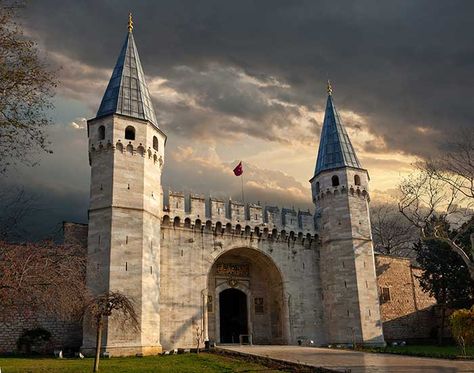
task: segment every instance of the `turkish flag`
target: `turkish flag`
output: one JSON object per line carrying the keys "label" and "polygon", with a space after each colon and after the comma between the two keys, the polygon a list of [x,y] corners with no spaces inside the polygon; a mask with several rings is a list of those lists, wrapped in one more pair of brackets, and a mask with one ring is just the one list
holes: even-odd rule
{"label": "turkish flag", "polygon": [[239,176],[242,175],[243,171],[243,169],[242,162],[238,162],[240,163],[233,169],[233,171],[235,175],[235,176]]}

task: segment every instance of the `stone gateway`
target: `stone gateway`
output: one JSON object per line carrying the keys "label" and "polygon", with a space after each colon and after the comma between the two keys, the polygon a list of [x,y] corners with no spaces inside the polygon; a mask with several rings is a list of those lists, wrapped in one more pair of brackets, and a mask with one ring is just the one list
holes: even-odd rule
{"label": "stone gateway", "polygon": [[[87,285],[95,294],[110,290],[122,292],[134,300],[139,317],[140,332],[123,331],[119,321],[112,316],[107,321],[103,335],[103,349],[111,355],[153,354],[165,349],[196,346],[196,333],[202,332],[203,339],[218,343],[297,344],[298,340],[313,340],[316,345],[333,344],[384,345],[369,215],[369,174],[361,165],[335,107],[330,85],[315,172],[310,181],[315,213],[208,198],[171,191],[163,194],[161,176],[165,161],[166,136],[157,121],[131,28],[130,27],[95,119],[88,120],[89,154],[91,177],[89,216]],[[95,332],[84,322],[82,351],[91,352],[95,345]]]}

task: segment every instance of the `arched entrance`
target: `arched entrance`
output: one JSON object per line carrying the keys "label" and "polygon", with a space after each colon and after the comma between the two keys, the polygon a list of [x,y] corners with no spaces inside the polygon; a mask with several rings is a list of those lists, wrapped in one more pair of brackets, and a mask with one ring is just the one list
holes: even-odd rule
{"label": "arched entrance", "polygon": [[207,293],[207,334],[210,340],[219,343],[239,343],[239,335],[250,335],[254,344],[283,344],[288,343],[289,322],[288,317],[288,307],[285,300],[283,280],[280,271],[272,259],[267,254],[255,249],[247,248],[236,248],[228,251],[218,257],[213,264],[209,273]]}
{"label": "arched entrance", "polygon": [[239,342],[239,335],[248,335],[247,304],[247,297],[245,293],[240,290],[232,288],[221,291],[219,295],[220,331],[220,341],[223,343],[235,343]]}

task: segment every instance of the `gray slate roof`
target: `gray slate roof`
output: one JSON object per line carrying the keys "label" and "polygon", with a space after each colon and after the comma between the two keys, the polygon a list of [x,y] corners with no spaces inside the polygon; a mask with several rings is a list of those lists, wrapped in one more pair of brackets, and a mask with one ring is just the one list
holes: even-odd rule
{"label": "gray slate roof", "polygon": [[97,118],[115,113],[149,121],[158,127],[158,125],[148,89],[146,83],[145,78],[132,32],[129,31],[126,38],[117,61],[97,114]]}
{"label": "gray slate roof", "polygon": [[317,161],[315,169],[315,176],[324,171],[347,166],[358,168],[362,168],[350,140],[344,127],[340,120],[340,118],[333,101],[332,95],[330,93],[328,96],[324,120],[322,129]]}

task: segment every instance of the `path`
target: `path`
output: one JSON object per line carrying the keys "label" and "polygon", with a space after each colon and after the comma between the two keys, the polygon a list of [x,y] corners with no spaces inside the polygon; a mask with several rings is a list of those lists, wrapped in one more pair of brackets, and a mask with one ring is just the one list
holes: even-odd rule
{"label": "path", "polygon": [[386,354],[367,353],[354,351],[294,346],[260,346],[256,345],[252,346],[228,345],[218,347],[226,350],[287,361],[307,364],[312,366],[338,370],[343,371],[349,368],[351,373],[448,373],[468,372],[474,373],[474,361],[459,361],[416,357]]}

